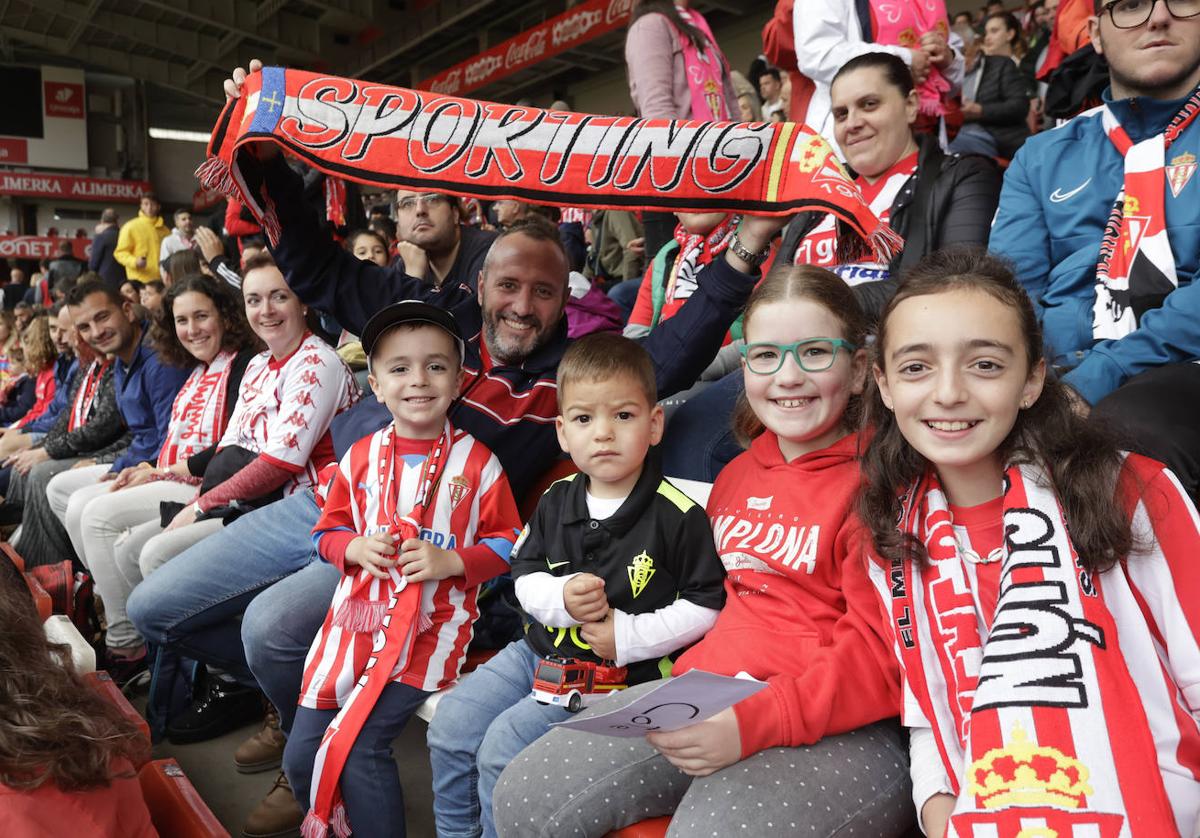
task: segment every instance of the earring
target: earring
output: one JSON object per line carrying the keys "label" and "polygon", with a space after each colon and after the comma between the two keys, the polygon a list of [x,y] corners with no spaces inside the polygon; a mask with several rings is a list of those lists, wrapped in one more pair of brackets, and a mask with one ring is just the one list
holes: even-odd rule
{"label": "earring", "polygon": [[1030,406],[1028,400],[1023,400],[1020,404],[1020,408],[1022,409],[1026,409]]}

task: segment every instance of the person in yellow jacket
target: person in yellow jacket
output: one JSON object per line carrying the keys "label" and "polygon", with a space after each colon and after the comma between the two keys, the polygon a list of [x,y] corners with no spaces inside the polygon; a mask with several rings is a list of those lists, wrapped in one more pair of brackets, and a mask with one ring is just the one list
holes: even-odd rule
{"label": "person in yellow jacket", "polygon": [[161,242],[170,232],[159,215],[161,207],[154,194],[148,193],[141,197],[139,214],[121,227],[116,248],[113,255],[117,262],[125,267],[127,278],[145,282],[160,279],[158,265]]}

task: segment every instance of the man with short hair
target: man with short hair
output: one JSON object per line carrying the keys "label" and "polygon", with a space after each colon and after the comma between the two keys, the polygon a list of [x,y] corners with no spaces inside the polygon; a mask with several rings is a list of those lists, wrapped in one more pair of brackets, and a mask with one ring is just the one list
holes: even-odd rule
{"label": "man with short hair", "polygon": [[189,209],[181,208],[175,211],[173,217],[174,226],[171,233],[164,238],[160,246],[159,256],[160,274],[162,270],[162,266],[173,253],[194,248],[193,240],[196,230],[196,224]]}
{"label": "man with short hair", "polygon": [[464,225],[462,208],[459,199],[439,193],[399,190],[396,195],[397,219],[397,250],[404,272],[437,287],[465,284],[473,288],[488,250],[496,233]]}
{"label": "man with short hair", "polygon": [[67,473],[61,473],[47,483],[48,506],[54,518],[24,519],[22,527],[21,552],[37,564],[60,560],[75,554],[62,523],[70,494],[87,486],[113,479],[125,468],[145,462],[155,463],[165,437],[173,402],[190,370],[165,364],[154,349],[148,334],[148,323],[139,320],[132,304],[97,279],[88,279],[76,285],[68,295],[67,306],[77,334],[98,356],[113,358],[113,382],[118,410],[129,434],[129,445],[110,462],[97,460],[85,465],[77,464]]}
{"label": "man with short hair", "polygon": [[[299,181],[276,154],[262,163],[265,185],[274,199],[282,232],[273,252],[293,291],[312,307],[329,312],[351,332],[359,331],[374,312],[397,300],[417,298],[451,311],[468,339],[463,390],[449,415],[454,426],[473,434],[497,454],[517,498],[526,494],[561,455],[553,421],[557,414],[556,371],[568,343],[566,317],[568,261],[556,227],[540,215],[517,224],[497,237],[487,254],[474,289],[448,282],[432,286],[394,266],[386,268],[355,258],[318,231],[316,217],[299,202]],[[128,600],[129,616],[147,640],[217,664],[245,679],[250,671],[278,709],[284,729],[291,726],[305,655],[331,599],[337,571],[314,559],[311,542],[296,533],[310,532],[319,514],[313,495],[302,493],[249,514],[172,561],[144,581]],[[678,313],[648,337],[644,343],[653,358],[660,398],[691,385],[714,356],[757,280],[757,266],[736,253],[764,254],[785,218],[746,218],[735,246],[705,269],[696,292]],[[337,455],[387,422],[389,414],[375,399],[365,399],[330,426]],[[247,824],[244,835],[263,836],[299,826],[302,815],[284,784],[279,784]],[[265,730],[234,757],[240,766],[277,764],[278,732]],[[438,201],[416,205],[429,194],[401,193],[400,211],[413,219],[441,211]],[[243,611],[241,659],[235,616]],[[487,620],[476,623],[476,636],[487,632]],[[489,639],[495,645],[512,639],[507,634]]]}
{"label": "man with short hair", "polygon": [[1108,62],[1110,85],[1103,95],[1104,107],[1080,115],[1058,129],[1030,137],[1007,170],[989,247],[1013,261],[1018,276],[1035,302],[1052,360],[1085,403],[1123,433],[1131,447],[1168,464],[1194,498],[1200,493],[1200,426],[1193,410],[1200,399],[1200,321],[1200,178],[1195,178],[1200,145],[1200,6],[1194,0],[1163,2],[1096,2],[1090,25],[1093,46]]}
{"label": "man with short hair", "polygon": [[82,274],[86,264],[75,257],[72,243],[68,239],[58,242],[56,257],[48,264],[47,281],[52,288],[58,281],[76,279]]}
{"label": "man with short hair", "polygon": [[3,308],[10,311],[14,310],[17,303],[21,301],[29,287],[28,278],[23,269],[15,267],[10,270],[10,281],[3,286]]}
{"label": "man with short hair", "polygon": [[774,113],[784,111],[784,104],[781,97],[783,88],[781,71],[774,67],[769,67],[759,79],[759,91],[763,100],[762,111],[764,121],[770,122]]}
{"label": "man with short hair", "polygon": [[100,223],[96,228],[96,235],[93,241],[88,263],[88,270],[97,273],[108,286],[117,291],[127,278],[125,269],[115,258],[114,253],[119,239],[118,216],[114,208],[109,207],[102,211]]}
{"label": "man with short hair", "polygon": [[126,269],[126,278],[146,282],[160,278],[159,267],[159,257],[162,241],[169,234],[160,216],[161,206],[153,193],[147,193],[141,196],[139,214],[121,227],[113,257]]}
{"label": "man with short hair", "polygon": [[510,227],[518,221],[527,216],[529,208],[525,203],[511,199],[503,199],[493,202],[493,210],[497,224],[502,230]]}

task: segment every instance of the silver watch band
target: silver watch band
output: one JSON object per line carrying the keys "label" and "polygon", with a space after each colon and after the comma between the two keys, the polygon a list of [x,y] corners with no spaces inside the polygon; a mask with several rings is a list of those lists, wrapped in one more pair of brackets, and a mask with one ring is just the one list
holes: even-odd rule
{"label": "silver watch band", "polygon": [[747,263],[755,267],[759,266],[765,262],[769,255],[770,249],[769,245],[764,251],[758,253],[754,253],[750,251],[744,246],[736,232],[730,242],[729,249],[738,257]]}

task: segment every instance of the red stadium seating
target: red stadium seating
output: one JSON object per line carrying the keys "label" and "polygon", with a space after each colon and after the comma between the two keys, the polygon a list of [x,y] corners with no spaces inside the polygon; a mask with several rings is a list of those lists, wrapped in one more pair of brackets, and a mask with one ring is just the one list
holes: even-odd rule
{"label": "red stadium seating", "polygon": [[662,838],[666,835],[670,822],[670,817],[663,816],[642,821],[609,833],[607,838]]}
{"label": "red stadium seating", "polygon": [[154,826],[162,836],[173,838],[229,838],[229,833],[223,828],[174,759],[163,759],[150,762],[143,766],[139,772],[139,782]]}
{"label": "red stadium seating", "polygon": [[148,724],[141,714],[133,707],[106,671],[96,671],[83,676],[84,681],[102,697],[114,705],[141,730],[146,742],[146,757],[134,766],[139,769],[148,761],[150,748],[150,733]]}

